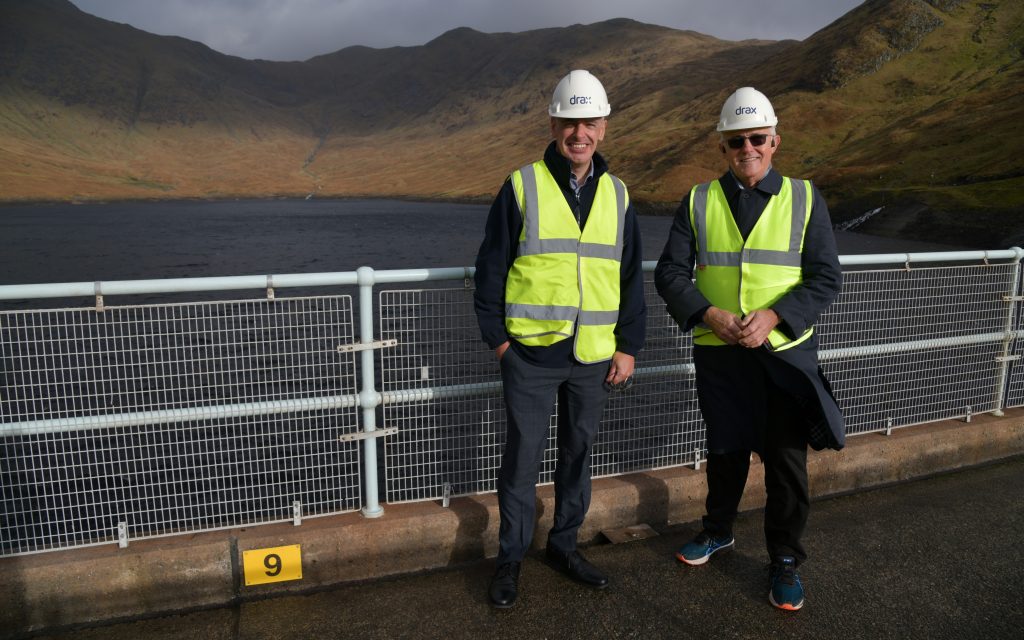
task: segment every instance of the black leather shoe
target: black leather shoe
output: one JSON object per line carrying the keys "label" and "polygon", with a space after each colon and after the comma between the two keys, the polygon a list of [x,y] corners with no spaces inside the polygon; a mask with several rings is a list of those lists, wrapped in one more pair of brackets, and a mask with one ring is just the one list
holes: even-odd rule
{"label": "black leather shoe", "polygon": [[520,572],[520,562],[508,562],[498,566],[489,586],[489,596],[492,604],[498,608],[507,608],[513,606],[517,597],[518,583]]}
{"label": "black leather shoe", "polygon": [[600,589],[606,587],[609,581],[606,575],[584,558],[578,551],[574,550],[567,554],[550,547],[546,547],[546,556],[552,566],[573,579],[584,584]]}

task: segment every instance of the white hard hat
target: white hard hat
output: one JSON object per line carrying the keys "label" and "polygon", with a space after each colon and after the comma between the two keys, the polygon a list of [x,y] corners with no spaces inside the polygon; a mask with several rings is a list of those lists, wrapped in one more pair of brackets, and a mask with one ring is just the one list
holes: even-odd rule
{"label": "white hard hat", "polygon": [[585,70],[574,70],[562,78],[554,90],[548,112],[550,116],[569,119],[605,117],[609,115],[611,110],[604,87],[598,79]]}
{"label": "white hard hat", "polygon": [[717,132],[770,127],[776,126],[778,120],[770,102],[764,94],[751,87],[741,87],[728,97],[722,108],[717,128]]}

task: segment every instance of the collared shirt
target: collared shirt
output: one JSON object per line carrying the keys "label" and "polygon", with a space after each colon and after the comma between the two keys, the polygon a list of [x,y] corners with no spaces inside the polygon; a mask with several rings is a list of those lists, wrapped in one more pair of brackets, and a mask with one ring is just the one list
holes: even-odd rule
{"label": "collared shirt", "polygon": [[780,193],[782,185],[781,175],[774,171],[770,167],[754,187],[747,188],[731,170],[727,174],[733,180],[721,179],[721,183],[735,221],[744,240],[747,238],[766,207],[769,199],[773,196]]}
{"label": "collared shirt", "polygon": [[580,190],[594,178],[594,164],[591,160],[588,173],[582,183],[582,184],[579,183],[574,172],[570,171],[569,183],[576,196],[577,200],[580,198]]}
{"label": "collared shirt", "polygon": [[594,162],[591,160],[588,173],[582,183],[579,183],[575,174],[570,167],[569,176],[569,185],[575,195],[576,202],[573,208],[573,213],[577,223],[582,229],[581,214],[581,207],[580,194],[583,187],[590,183],[594,176]]}

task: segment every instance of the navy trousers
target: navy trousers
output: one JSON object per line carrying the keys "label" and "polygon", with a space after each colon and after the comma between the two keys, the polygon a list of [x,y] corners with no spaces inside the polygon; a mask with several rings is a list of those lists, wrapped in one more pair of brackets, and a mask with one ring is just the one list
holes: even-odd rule
{"label": "navy trousers", "polygon": [[550,419],[557,396],[559,407],[557,434],[557,461],[554,475],[555,507],[553,526],[549,533],[547,545],[565,553],[575,550],[578,531],[589,507],[591,492],[590,461],[592,446],[609,393],[603,383],[609,369],[607,363],[588,365],[569,363],[560,367],[541,367],[527,363],[510,347],[500,361],[507,415],[507,438],[498,478],[498,494],[500,517],[498,564],[522,560],[532,542],[536,513],[536,485],[544,452],[549,438]]}

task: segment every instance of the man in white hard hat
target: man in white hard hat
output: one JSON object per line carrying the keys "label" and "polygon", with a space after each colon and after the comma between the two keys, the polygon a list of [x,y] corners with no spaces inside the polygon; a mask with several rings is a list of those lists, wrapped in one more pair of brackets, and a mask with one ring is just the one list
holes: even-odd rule
{"label": "man in white hard hat", "polygon": [[764,468],[766,495],[764,527],[769,559],[769,602],[780,609],[797,610],[803,606],[804,594],[797,568],[808,556],[801,542],[809,510],[806,447],[840,449],[844,443],[845,425],[829,384],[818,365],[814,322],[841,291],[841,273],[827,205],[811,182],[783,177],[771,167],[781,142],[773,106],[761,92],[745,86],[729,96],[720,112],[718,148],[730,167],[718,180],[695,186],[681,202],[655,273],[656,286],[670,313],[683,330],[693,330],[693,357],[699,406],[707,428],[707,499],[702,531],[676,554],[681,563],[703,565],[716,552],[734,546],[732,527],[747,478],[752,451],[758,453]]}
{"label": "man in white hard hat", "polygon": [[542,159],[512,172],[493,202],[476,262],[475,306],[482,337],[499,359],[507,417],[507,436],[497,483],[500,514],[499,550],[488,596],[495,607],[511,607],[516,600],[521,562],[531,545],[535,523],[535,488],[548,438],[550,420],[557,397],[557,461],[554,473],[555,507],[545,552],[549,563],[575,580],[595,588],[605,588],[609,579],[577,551],[577,534],[590,504],[590,453],[609,391],[630,384],[635,358],[644,341],[646,310],[643,294],[641,238],[637,218],[624,184],[612,175],[597,148],[605,136],[610,108],[603,85],[586,70],[573,70],[557,84],[549,108],[551,141]]}

